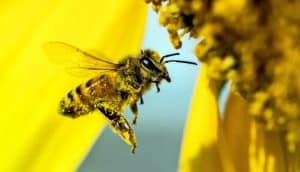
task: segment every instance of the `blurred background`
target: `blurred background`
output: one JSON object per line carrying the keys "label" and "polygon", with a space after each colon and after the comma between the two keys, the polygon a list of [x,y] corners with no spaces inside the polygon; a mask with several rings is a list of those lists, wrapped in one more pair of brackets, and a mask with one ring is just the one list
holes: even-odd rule
{"label": "blurred background", "polygon": [[[155,171],[164,172],[175,172],[177,169],[178,159],[180,152],[181,139],[183,134],[184,126],[189,110],[189,104],[191,100],[194,87],[201,65],[196,66],[177,63],[169,63],[168,68],[172,81],[171,83],[163,82],[160,87],[162,91],[157,94],[155,87],[144,96],[144,105],[139,105],[139,116],[137,124],[134,128],[137,135],[138,147],[135,155],[130,154],[130,147],[123,142],[118,136],[113,133],[109,127],[105,128],[101,136],[97,141],[79,169],[79,172],[90,172],[94,171],[115,172],[129,172],[136,171],[151,172]],[[144,38],[143,48],[150,48],[155,50],[163,55],[174,52],[178,52],[182,55],[173,58],[195,61],[197,61],[193,53],[193,46],[197,41],[186,37],[183,40],[183,47],[179,50],[175,50],[170,43],[167,35],[165,29],[158,24],[157,16],[153,11],[149,9],[146,31]],[[131,120],[133,116],[128,108],[125,112],[126,116]],[[221,103],[223,106],[226,95],[222,93]]]}

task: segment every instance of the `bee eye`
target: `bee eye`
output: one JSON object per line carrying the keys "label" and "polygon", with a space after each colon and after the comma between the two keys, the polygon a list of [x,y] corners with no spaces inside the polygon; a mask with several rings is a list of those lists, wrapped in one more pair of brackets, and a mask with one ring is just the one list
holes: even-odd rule
{"label": "bee eye", "polygon": [[156,68],[154,64],[153,65],[152,61],[147,58],[142,58],[141,61],[142,65],[147,68],[151,70],[155,69]]}
{"label": "bee eye", "polygon": [[149,67],[150,63],[151,63],[149,59],[145,58],[142,59],[142,63],[145,67]]}
{"label": "bee eye", "polygon": [[143,66],[151,71],[158,73],[161,72],[153,63],[149,58],[143,58],[142,57],[141,62]]}

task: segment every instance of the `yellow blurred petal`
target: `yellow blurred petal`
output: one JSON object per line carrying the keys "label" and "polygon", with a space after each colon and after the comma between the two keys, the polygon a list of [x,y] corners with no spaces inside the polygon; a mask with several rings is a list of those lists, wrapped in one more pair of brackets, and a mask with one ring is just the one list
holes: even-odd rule
{"label": "yellow blurred petal", "polygon": [[218,127],[219,123],[218,110],[218,104],[217,95],[218,91],[214,83],[208,78],[207,71],[207,67],[204,63],[202,66],[201,74],[198,79],[195,90],[193,99],[190,110],[190,113],[186,124],[181,151],[181,155],[179,165],[179,171],[182,172],[199,172],[197,171],[221,172],[223,169],[221,164],[219,148],[218,147]]}
{"label": "yellow blurred petal", "polygon": [[285,158],[284,146],[282,142],[281,136],[284,134],[272,131],[267,131],[263,126],[258,123],[251,117],[249,113],[249,109],[247,103],[240,95],[233,93],[232,92],[227,102],[224,117],[223,129],[225,137],[224,138],[228,155],[227,159],[230,157],[236,171],[241,171],[245,172],[249,171],[254,172],[282,172],[287,171]]}
{"label": "yellow blurred petal", "polygon": [[285,149],[285,144],[283,141],[282,136],[285,134],[275,131],[269,131],[262,125],[252,120],[250,127],[250,131],[249,154],[249,167],[251,172],[285,172],[289,171],[287,164],[290,160],[288,162],[288,154]]}
{"label": "yellow blurred petal", "polygon": [[[131,0],[116,0],[112,1],[100,0],[89,0],[85,1],[75,0],[48,0],[44,1],[34,0],[23,1],[17,0],[1,2],[0,11],[0,20],[1,24],[0,33],[0,80],[1,100],[0,145],[1,157],[0,171],[72,171],[76,170],[106,123],[104,119],[98,112],[74,120],[63,117],[57,114],[57,106],[60,99],[69,90],[85,80],[70,78],[50,64],[42,51],[42,45],[48,41],[63,41],[84,48],[93,48],[108,55],[113,58],[118,58],[125,55],[138,52],[140,47],[145,24],[146,6],[143,2]],[[127,152],[130,153],[130,147]]]}
{"label": "yellow blurred petal", "polygon": [[231,93],[228,99],[226,104],[226,108],[224,114],[223,126],[224,138],[226,145],[227,152],[229,153],[228,158],[230,157],[234,165],[236,171],[241,171],[245,172],[249,171],[249,162],[248,158],[250,131],[249,132],[250,122],[250,117],[248,112],[248,108],[247,104],[243,98],[239,95],[235,93]]}

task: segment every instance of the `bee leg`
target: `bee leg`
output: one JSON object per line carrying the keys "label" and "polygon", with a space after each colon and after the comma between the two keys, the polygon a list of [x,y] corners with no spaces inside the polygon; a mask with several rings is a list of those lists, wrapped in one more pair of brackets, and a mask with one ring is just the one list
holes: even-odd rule
{"label": "bee leg", "polygon": [[157,90],[157,92],[160,92],[159,84],[160,83],[156,82],[155,83]]}
{"label": "bee leg", "polygon": [[126,143],[132,146],[131,151],[133,153],[134,153],[136,148],[136,139],[135,134],[128,121],[123,115],[119,113],[106,108],[100,105],[97,106],[98,110],[104,114],[104,115],[108,120],[110,125],[115,133],[119,135],[123,140]]}
{"label": "bee leg", "polygon": [[142,96],[140,96],[140,104],[144,104],[144,101]]}
{"label": "bee leg", "polygon": [[130,145],[131,145],[131,151],[134,155],[136,147],[136,138],[135,134],[128,121],[124,116],[120,114],[119,116],[114,119],[110,121],[110,124],[114,131],[115,132],[123,139],[123,141]]}
{"label": "bee leg", "polygon": [[135,125],[137,120],[138,114],[138,108],[136,103],[134,103],[130,105],[130,108],[134,116],[133,123]]}

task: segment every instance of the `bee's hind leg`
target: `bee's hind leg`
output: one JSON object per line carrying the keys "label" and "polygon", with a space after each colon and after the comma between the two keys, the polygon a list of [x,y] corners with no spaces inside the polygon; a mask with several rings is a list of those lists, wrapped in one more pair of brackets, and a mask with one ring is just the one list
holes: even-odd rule
{"label": "bee's hind leg", "polygon": [[131,145],[131,151],[134,155],[135,152],[136,146],[136,137],[134,132],[130,125],[130,124],[126,118],[122,115],[121,115],[116,118],[110,121],[110,123],[113,129],[127,144]]}
{"label": "bee's hind leg", "polygon": [[103,113],[106,118],[108,119],[110,125],[115,133],[119,135],[123,140],[125,142],[130,145],[131,145],[131,152],[134,153],[135,153],[136,145],[136,138],[135,134],[128,121],[122,114],[115,112],[112,111],[112,110],[105,108],[102,106],[98,106],[99,111]]}
{"label": "bee's hind leg", "polygon": [[134,103],[130,105],[130,108],[132,112],[134,117],[133,120],[133,124],[135,125],[137,121],[138,113],[138,108],[136,103]]}

